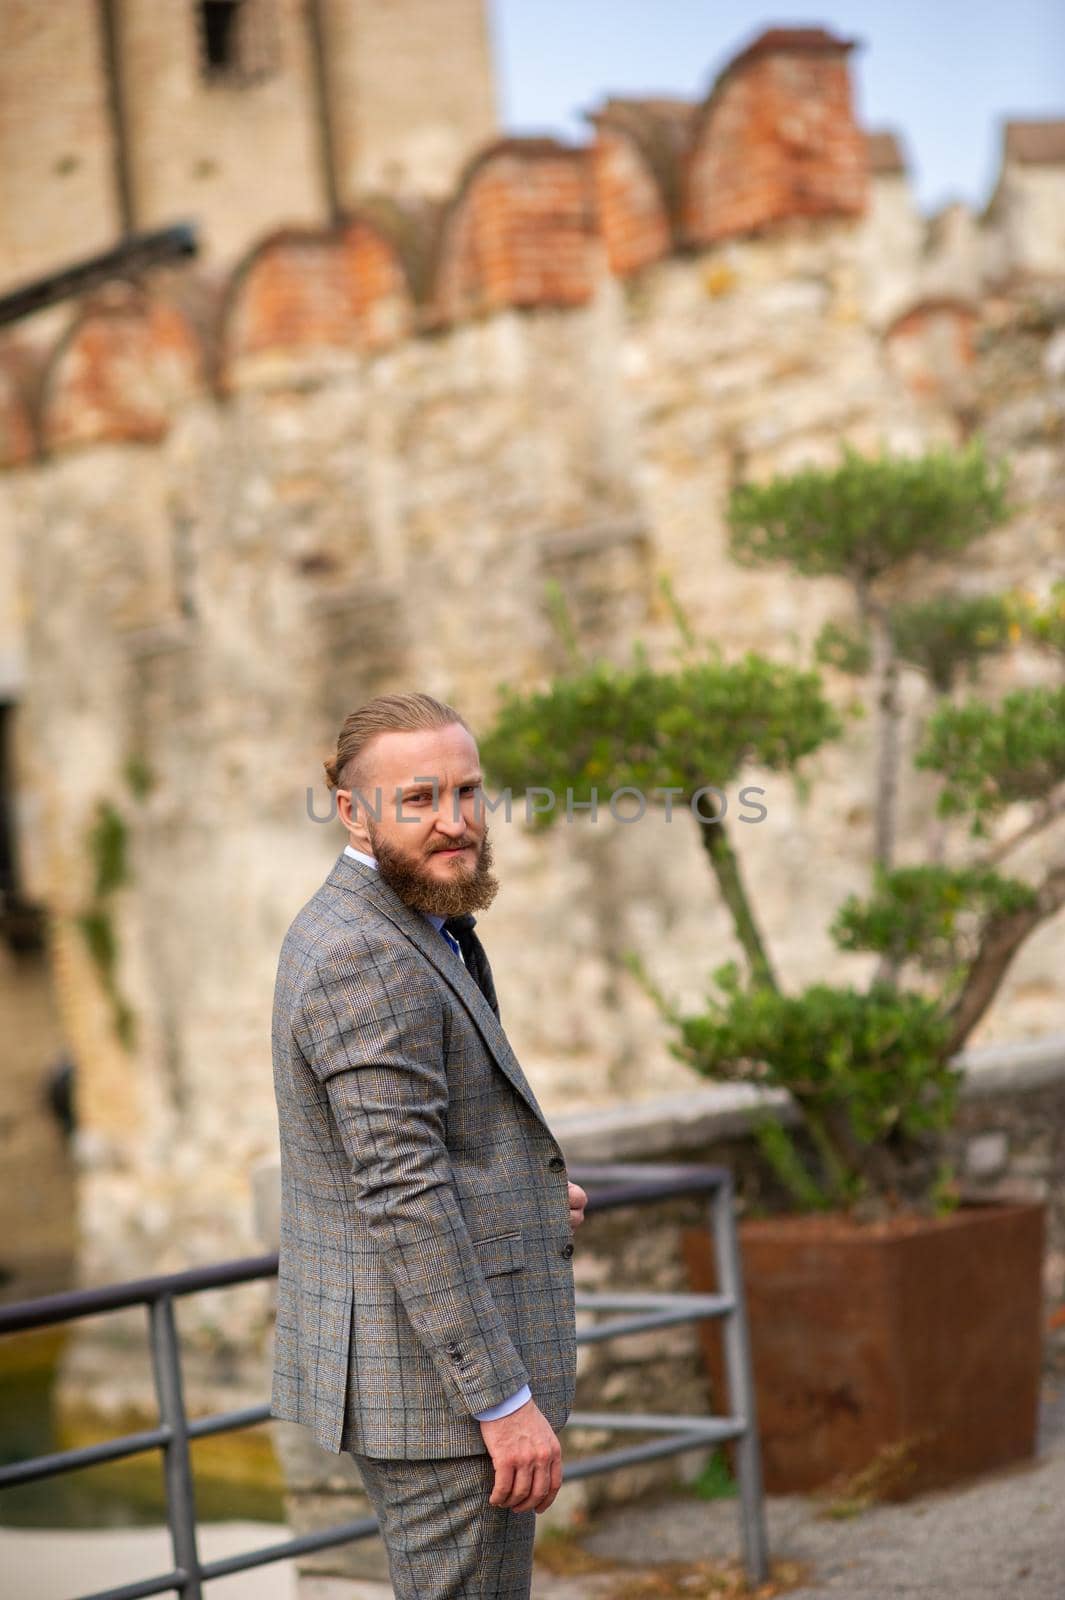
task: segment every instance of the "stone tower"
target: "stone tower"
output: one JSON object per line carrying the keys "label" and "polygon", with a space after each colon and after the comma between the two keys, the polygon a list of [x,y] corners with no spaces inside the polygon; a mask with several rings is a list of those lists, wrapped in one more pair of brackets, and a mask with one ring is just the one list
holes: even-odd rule
{"label": "stone tower", "polygon": [[204,257],[226,267],[274,226],[322,223],[350,210],[370,189],[438,196],[450,190],[469,156],[496,134],[495,101],[485,0],[167,0],[86,0],[80,4],[40,4],[38,0],[0,1],[0,290],[115,244],[123,234],[187,219],[198,224]]}
{"label": "stone tower", "polygon": [[468,157],[498,133],[486,0],[319,0],[323,34],[329,41],[325,78],[337,192],[341,208],[349,208],[366,190],[387,190],[391,195],[413,191],[438,197],[451,190]]}

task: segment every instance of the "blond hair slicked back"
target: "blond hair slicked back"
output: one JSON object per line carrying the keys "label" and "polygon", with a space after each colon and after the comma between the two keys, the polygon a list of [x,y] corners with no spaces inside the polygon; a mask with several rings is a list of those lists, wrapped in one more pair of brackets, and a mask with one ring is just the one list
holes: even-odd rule
{"label": "blond hair slicked back", "polygon": [[359,785],[359,761],[369,743],[378,735],[387,732],[415,732],[458,724],[470,731],[468,723],[454,707],[425,693],[405,692],[378,695],[347,715],[339,732],[334,759],[323,762],[327,785],[331,789],[350,789]]}

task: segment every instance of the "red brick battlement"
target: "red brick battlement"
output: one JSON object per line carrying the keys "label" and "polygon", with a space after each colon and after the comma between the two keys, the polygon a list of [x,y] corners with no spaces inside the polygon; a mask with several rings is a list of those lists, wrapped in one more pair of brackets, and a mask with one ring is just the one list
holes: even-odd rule
{"label": "red brick battlement", "polygon": [[[860,220],[866,212],[871,182],[905,170],[895,135],[864,132],[855,121],[848,69],[853,43],[818,28],[771,28],[755,39],[723,70],[701,105],[673,98],[609,99],[587,115],[595,136],[588,146],[568,146],[548,138],[509,138],[489,144],[470,161],[448,200],[370,198],[336,228],[287,228],[272,232],[251,250],[221,285],[197,278],[198,295],[180,297],[174,279],[154,279],[150,294],[128,284],[84,304],[55,348],[38,353],[11,342],[0,350],[0,465],[20,467],[36,455],[104,440],[150,443],[165,435],[175,408],[193,393],[237,389],[262,360],[361,359],[416,336],[499,310],[578,307],[590,301],[602,272],[627,277],[670,255],[772,230],[795,219]],[[1056,162],[1065,154],[1065,122],[1008,124],[1004,152],[1007,162]],[[193,315],[184,306],[198,301],[209,313]]]}

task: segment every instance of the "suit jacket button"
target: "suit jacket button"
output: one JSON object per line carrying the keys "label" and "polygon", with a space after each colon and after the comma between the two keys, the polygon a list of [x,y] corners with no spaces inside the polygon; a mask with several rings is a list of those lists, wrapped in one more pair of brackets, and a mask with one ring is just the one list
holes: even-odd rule
{"label": "suit jacket button", "polygon": [[446,1352],[453,1360],[457,1360],[461,1358],[461,1350],[457,1345],[453,1344],[446,1347]]}
{"label": "suit jacket button", "polygon": [[563,1158],[558,1156],[554,1156],[550,1160],[548,1164],[551,1170],[555,1171],[559,1171],[563,1170],[565,1166],[565,1162]]}
{"label": "suit jacket button", "polygon": [[567,1258],[572,1256],[574,1252],[574,1246],[572,1242],[566,1244],[562,1249],[561,1254]]}

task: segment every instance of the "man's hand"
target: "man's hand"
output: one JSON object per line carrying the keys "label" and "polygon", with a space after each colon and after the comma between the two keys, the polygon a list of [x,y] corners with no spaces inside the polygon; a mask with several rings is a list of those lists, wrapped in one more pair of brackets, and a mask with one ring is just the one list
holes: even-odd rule
{"label": "man's hand", "polygon": [[569,1181],[568,1186],[569,1209],[571,1230],[575,1230],[578,1225],[584,1220],[584,1211],[588,1198],[587,1193],[577,1184]]}
{"label": "man's hand", "polygon": [[531,1398],[505,1417],[479,1424],[495,1469],[494,1487],[488,1503],[520,1512],[532,1509],[541,1513],[553,1503],[562,1482],[562,1454],[559,1438]]}

